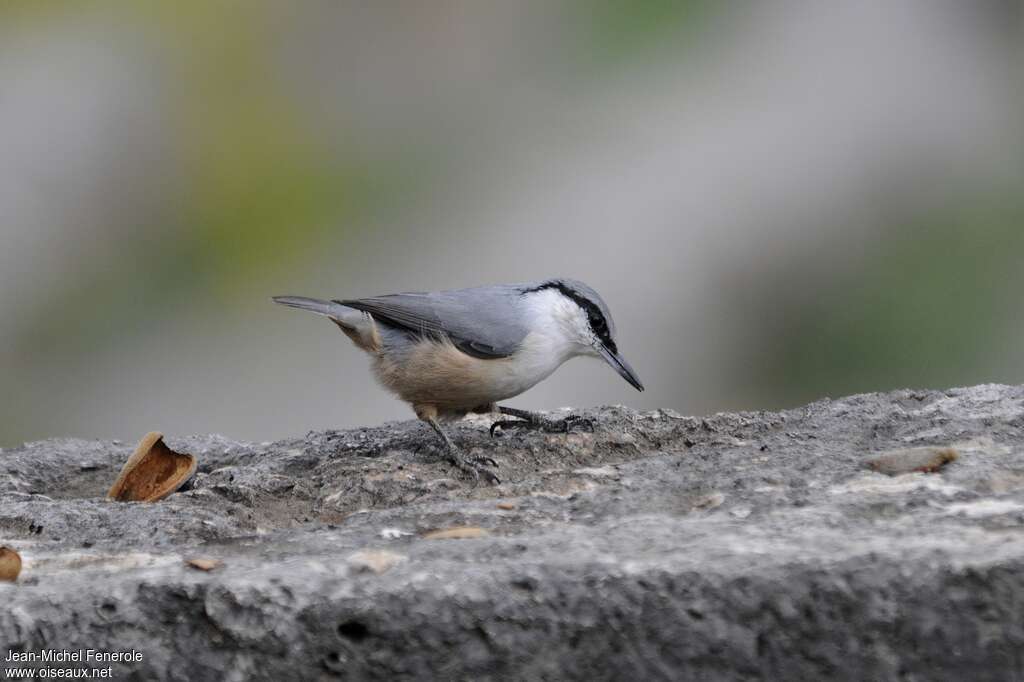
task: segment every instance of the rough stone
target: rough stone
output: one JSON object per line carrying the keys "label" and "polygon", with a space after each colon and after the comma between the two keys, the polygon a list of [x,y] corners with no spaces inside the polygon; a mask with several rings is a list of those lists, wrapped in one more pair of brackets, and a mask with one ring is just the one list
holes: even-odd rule
{"label": "rough stone", "polygon": [[[453,435],[467,451],[499,461],[502,485],[473,484],[443,462],[429,428],[413,421],[345,431],[318,432],[276,443],[239,443],[215,436],[165,439],[172,449],[196,455],[200,466],[191,487],[154,504],[108,502],[103,495],[133,448],[121,443],[58,439],[0,451],[0,543],[19,551],[24,565],[16,583],[0,583],[0,646],[4,656],[54,649],[142,652],[142,661],[113,664],[115,678],[141,680],[393,678],[456,679],[1016,679],[1024,675],[1024,394],[1022,387],[989,385],[945,391],[901,391],[820,401],[792,411],[684,417],[667,410],[643,413],[617,406],[582,411],[596,426],[594,434],[544,434],[516,431],[489,439],[486,420],[474,418],[454,426]],[[888,476],[864,468],[870,453],[920,446],[954,447],[961,456],[936,472]],[[484,528],[479,537],[430,541],[430,531],[460,527]],[[224,562],[215,571],[194,570],[185,563],[194,556]]]}

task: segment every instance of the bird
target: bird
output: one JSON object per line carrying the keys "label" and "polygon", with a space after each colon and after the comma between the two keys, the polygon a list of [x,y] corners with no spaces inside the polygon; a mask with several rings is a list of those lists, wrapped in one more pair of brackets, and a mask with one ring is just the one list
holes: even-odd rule
{"label": "bird", "polygon": [[593,429],[591,421],[572,415],[557,421],[539,413],[496,404],[520,394],[545,379],[569,359],[580,356],[601,358],[639,392],[645,387],[618,347],[614,322],[607,305],[595,290],[579,280],[557,277],[528,283],[491,285],[431,292],[409,292],[354,299],[321,299],[302,296],[273,296],[273,302],[328,317],[359,348],[371,356],[372,370],[380,384],[412,407],[417,417],[430,426],[443,442],[447,459],[465,474],[497,484],[500,480],[490,467],[499,466],[489,457],[467,457],[440,424],[473,413],[498,413],[503,416],[490,429],[523,428],[565,433],[575,426]]}

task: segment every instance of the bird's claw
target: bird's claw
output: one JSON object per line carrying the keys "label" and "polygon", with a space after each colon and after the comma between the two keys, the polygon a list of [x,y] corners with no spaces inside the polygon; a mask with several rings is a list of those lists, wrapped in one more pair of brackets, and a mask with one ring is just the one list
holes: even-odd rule
{"label": "bird's claw", "polygon": [[478,456],[471,459],[471,461],[475,464],[482,466],[486,465],[497,468],[499,465],[494,459],[486,456]]}
{"label": "bird's claw", "polygon": [[593,433],[595,429],[594,421],[588,418],[577,415],[569,415],[561,420],[567,433],[572,430],[573,426],[577,426],[582,430]]}
{"label": "bird's claw", "polygon": [[500,428],[503,430],[507,428],[526,427],[530,426],[530,422],[523,420],[514,419],[516,420],[499,420],[494,422],[491,426],[489,432],[491,437],[494,437],[496,429]]}
{"label": "bird's claw", "polygon": [[488,458],[479,458],[471,460],[463,470],[469,472],[477,482],[482,477],[487,483],[498,486],[501,482],[498,476],[479,461],[481,459],[490,459]]}
{"label": "bird's claw", "polygon": [[498,467],[498,463],[490,457],[482,456],[467,458],[459,452],[456,451],[451,453],[451,462],[462,471],[472,476],[474,480],[478,481],[482,478],[488,483],[496,485],[501,483],[500,478],[486,466]]}
{"label": "bird's claw", "polygon": [[504,430],[508,428],[523,428],[531,430],[539,430],[550,433],[569,433],[575,427],[592,433],[594,429],[594,421],[588,418],[570,414],[564,418],[555,420],[546,418],[501,420],[494,422],[490,428],[490,435],[494,437],[496,429],[500,428]]}

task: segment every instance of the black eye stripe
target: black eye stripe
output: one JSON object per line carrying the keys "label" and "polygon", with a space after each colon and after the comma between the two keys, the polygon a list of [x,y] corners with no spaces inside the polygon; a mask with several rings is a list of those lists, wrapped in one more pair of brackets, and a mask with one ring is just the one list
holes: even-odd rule
{"label": "black eye stripe", "polygon": [[616,345],[611,339],[605,318],[589,301],[583,300],[578,300],[574,298],[587,312],[589,325],[601,342],[613,352],[617,352]]}

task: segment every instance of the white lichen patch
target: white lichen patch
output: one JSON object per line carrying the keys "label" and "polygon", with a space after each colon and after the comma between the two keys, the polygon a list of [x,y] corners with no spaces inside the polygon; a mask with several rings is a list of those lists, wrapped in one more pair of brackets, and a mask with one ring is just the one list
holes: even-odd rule
{"label": "white lichen patch", "polygon": [[177,565],[183,561],[182,557],[176,554],[154,554],[142,552],[119,554],[102,554],[67,552],[48,556],[25,556],[25,570],[31,569],[33,574],[52,573],[98,569],[104,571],[122,571],[141,568],[147,568]]}
{"label": "white lichen patch", "polygon": [[406,536],[410,536],[414,534],[411,532],[396,528],[385,528],[380,531],[380,536],[385,539],[397,539]]}
{"label": "white lichen patch", "polygon": [[586,467],[574,469],[573,473],[580,475],[584,475],[596,478],[617,478],[621,475],[618,470],[611,466],[604,466],[602,467]]}
{"label": "white lichen patch", "polygon": [[970,502],[963,502],[951,504],[944,509],[945,513],[953,515],[963,515],[969,518],[980,518],[1024,511],[1024,504],[1011,500],[1005,500],[989,498]]}
{"label": "white lichen patch", "polygon": [[859,495],[874,494],[884,495],[897,494],[903,494],[917,490],[927,490],[950,496],[962,491],[963,488],[945,483],[933,474],[916,473],[906,474],[894,477],[876,473],[869,473],[852,479],[842,484],[830,487],[829,492],[836,495],[855,494]]}
{"label": "white lichen patch", "polygon": [[981,453],[993,455],[1008,455],[1014,450],[1009,446],[997,443],[990,436],[980,436],[978,437],[957,442],[952,444],[952,447],[964,453]]}

